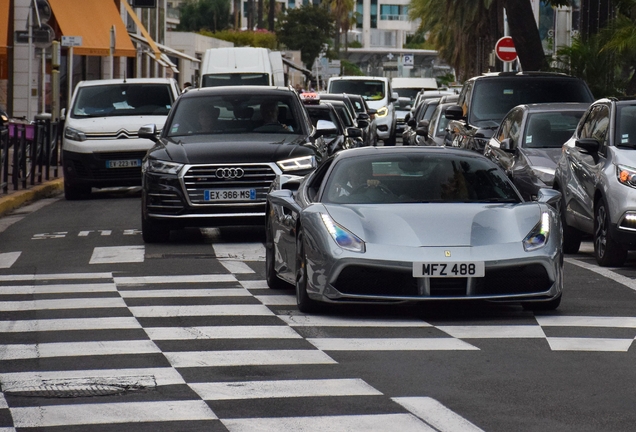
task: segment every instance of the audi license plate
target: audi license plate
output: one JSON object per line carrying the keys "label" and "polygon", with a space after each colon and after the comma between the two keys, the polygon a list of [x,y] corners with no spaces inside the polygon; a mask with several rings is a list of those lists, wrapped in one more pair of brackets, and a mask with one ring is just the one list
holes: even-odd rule
{"label": "audi license plate", "polygon": [[137,167],[141,166],[141,160],[137,159],[133,159],[129,160],[110,160],[106,162],[106,167],[109,168],[124,168]]}
{"label": "audi license plate", "polygon": [[235,201],[252,200],[256,200],[256,189],[248,189],[242,190],[233,189],[229,190],[206,190],[204,193],[204,201]]}
{"label": "audi license plate", "polygon": [[413,277],[419,277],[485,277],[485,266],[484,262],[479,262],[413,262]]}

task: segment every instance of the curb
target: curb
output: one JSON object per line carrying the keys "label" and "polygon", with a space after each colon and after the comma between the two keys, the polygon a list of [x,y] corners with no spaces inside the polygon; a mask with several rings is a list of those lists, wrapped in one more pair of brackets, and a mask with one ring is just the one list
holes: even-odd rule
{"label": "curb", "polygon": [[9,195],[4,196],[0,195],[0,217],[22,206],[38,199],[52,197],[57,195],[63,192],[64,186],[63,178],[59,178],[51,181],[22,190],[10,193]]}

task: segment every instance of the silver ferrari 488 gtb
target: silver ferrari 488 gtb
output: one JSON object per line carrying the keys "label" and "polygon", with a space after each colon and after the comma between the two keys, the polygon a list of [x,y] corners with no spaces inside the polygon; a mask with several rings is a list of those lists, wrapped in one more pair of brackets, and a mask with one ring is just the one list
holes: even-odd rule
{"label": "silver ferrari 488 gtb", "polygon": [[549,189],[540,190],[537,201],[525,202],[503,171],[482,155],[466,150],[445,148],[371,147],[341,151],[305,177],[282,175],[274,182],[267,199],[266,238],[266,269],[268,285],[273,288],[295,285],[298,308],[303,312],[311,312],[320,303],[392,303],[439,300],[484,300],[521,303],[526,309],[556,309],[561,302],[563,282],[563,262],[560,218],[557,211],[560,193]]}

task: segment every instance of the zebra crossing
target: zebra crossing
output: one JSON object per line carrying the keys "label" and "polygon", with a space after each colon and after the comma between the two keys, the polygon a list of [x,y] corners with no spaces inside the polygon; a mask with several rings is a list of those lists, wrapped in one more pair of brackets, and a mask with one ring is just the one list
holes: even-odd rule
{"label": "zebra crossing", "polygon": [[[504,324],[451,325],[447,322],[428,322],[416,317],[362,317],[331,315],[302,315],[296,310],[293,292],[270,291],[259,276],[264,254],[258,245],[242,249],[215,245],[215,253],[228,273],[138,276],[107,272],[44,274],[0,274],[0,432],[19,430],[89,430],[100,425],[116,425],[115,430],[150,430],[161,425],[180,425],[173,430],[286,431],[481,431],[479,427],[430,397],[386,394],[358,377],[341,372],[336,353],[343,351],[460,351],[468,353],[489,349],[481,341],[515,339],[544,340],[544,351],[628,352],[636,335],[636,317],[572,317],[555,315],[515,317]],[[585,335],[585,329],[618,329],[620,337],[602,338]],[[274,406],[270,401],[283,399],[285,403]],[[101,253],[102,260],[115,254]],[[375,336],[375,330],[382,330],[382,337]]]}

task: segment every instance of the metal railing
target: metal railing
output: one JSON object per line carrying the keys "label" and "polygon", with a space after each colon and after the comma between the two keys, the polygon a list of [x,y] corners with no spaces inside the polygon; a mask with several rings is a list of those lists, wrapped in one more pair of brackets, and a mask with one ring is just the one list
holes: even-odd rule
{"label": "metal railing", "polygon": [[12,191],[27,188],[59,176],[59,122],[52,122],[49,114],[36,115],[35,121],[31,123],[25,121],[13,120],[0,129],[0,189],[3,194],[8,194],[11,186]]}

